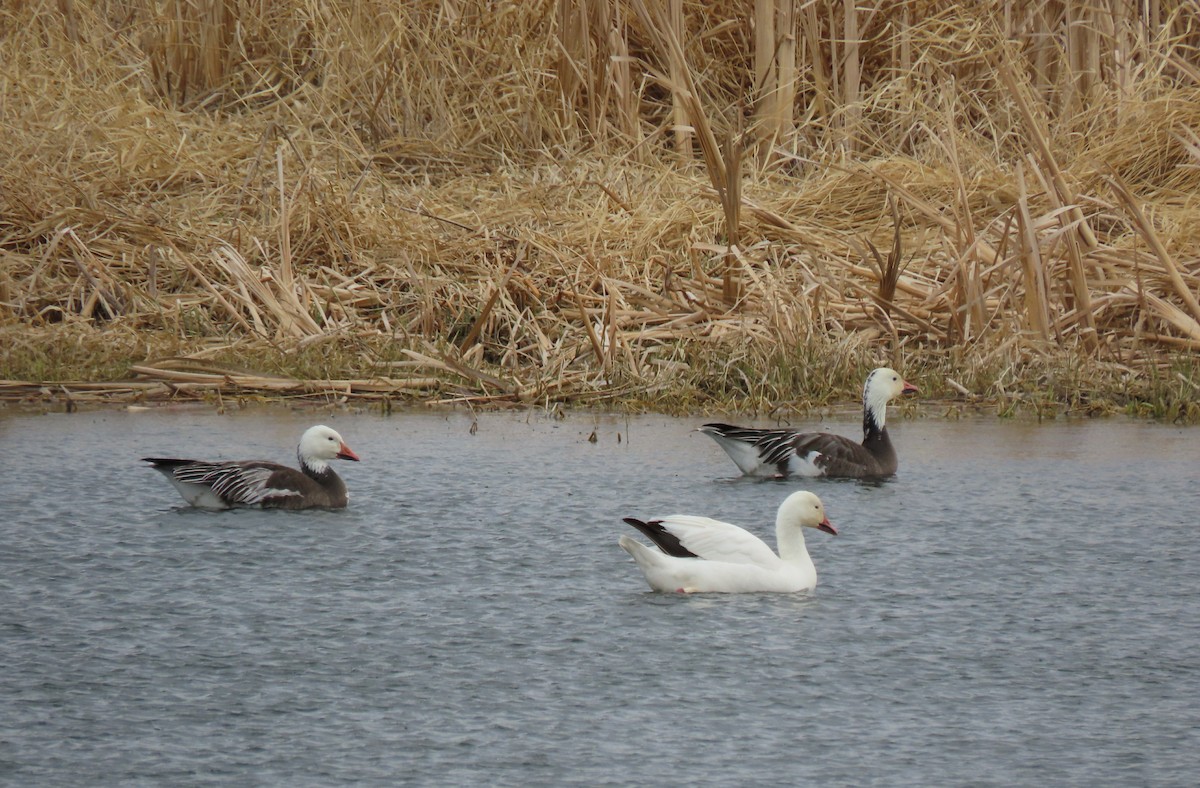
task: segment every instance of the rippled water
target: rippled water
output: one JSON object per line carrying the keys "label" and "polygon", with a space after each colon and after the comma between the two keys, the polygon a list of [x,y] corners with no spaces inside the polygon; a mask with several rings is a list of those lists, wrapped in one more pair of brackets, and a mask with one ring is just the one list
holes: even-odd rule
{"label": "rippled water", "polygon": [[[467,414],[349,415],[266,410],[225,416],[187,411],[0,416],[3,464],[0,474],[0,780],[12,784],[240,783],[791,785],[1192,785],[1200,771],[1200,430],[1118,420],[1032,424],[988,419],[895,421],[901,475],[887,483],[745,481],[691,418],[482,414],[474,435]],[[700,512],[743,524],[772,541],[773,512],[789,491],[816,489],[842,535],[807,538],[821,578],[812,596],[653,595],[617,542],[623,516]],[[163,478],[137,461],[143,455],[291,459],[300,431],[318,421],[337,427],[364,462],[337,464],[351,491],[351,507],[343,512],[205,512],[187,509]],[[854,435],[857,419],[849,415],[817,425]]]}

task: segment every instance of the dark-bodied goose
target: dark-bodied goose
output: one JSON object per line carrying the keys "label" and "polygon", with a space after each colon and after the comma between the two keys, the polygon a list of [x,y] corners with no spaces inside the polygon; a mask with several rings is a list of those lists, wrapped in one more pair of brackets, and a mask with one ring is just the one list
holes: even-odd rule
{"label": "dark-bodied goose", "polygon": [[811,590],[817,583],[817,573],[805,545],[804,528],[814,528],[835,535],[836,531],[825,514],[822,502],[814,493],[802,491],[789,495],[779,508],[776,520],[778,555],[760,539],[738,526],[704,517],[675,515],[659,520],[642,521],[630,517],[624,520],[653,541],[656,547],[650,547],[628,536],[620,536],[619,545],[634,558],[652,589],[664,592],[697,593],[715,592],[730,593],[761,592],[791,593]]}
{"label": "dark-bodied goose", "polygon": [[803,433],[795,430],[743,428],[720,423],[704,424],[699,430],[713,437],[746,475],[781,477],[789,476],[862,478],[890,476],[897,471],[898,461],[886,427],[886,407],[892,399],[903,394],[915,393],[919,390],[890,368],[876,368],[865,380],[863,395],[863,440],[861,444],[842,436],[829,433]]}
{"label": "dark-bodied goose", "polygon": [[319,424],[305,431],[297,448],[300,470],[267,461],[244,461],[212,462],[167,458],[142,458],[166,477],[189,504],[196,507],[214,509],[245,507],[296,509],[317,508],[343,508],[347,505],[348,496],[345,484],[327,462],[333,459],[359,461],[359,457],[348,447],[337,431]]}

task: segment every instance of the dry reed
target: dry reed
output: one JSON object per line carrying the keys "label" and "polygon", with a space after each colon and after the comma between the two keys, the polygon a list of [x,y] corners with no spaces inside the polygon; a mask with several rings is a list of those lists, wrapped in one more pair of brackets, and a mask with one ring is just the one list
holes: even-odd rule
{"label": "dry reed", "polygon": [[0,192],[0,399],[173,399],[236,395],[532,403],[565,402],[667,407],[787,408],[852,393],[870,365],[895,362],[937,394],[1009,402],[1035,396],[1081,409],[1159,399],[1158,415],[1200,416],[1196,354],[1200,346],[1200,37],[1191,2],[891,2],[759,0],[752,4],[637,0],[546,0],[509,4],[448,0],[410,2],[32,0],[0,8],[0,144],[8,152]]}

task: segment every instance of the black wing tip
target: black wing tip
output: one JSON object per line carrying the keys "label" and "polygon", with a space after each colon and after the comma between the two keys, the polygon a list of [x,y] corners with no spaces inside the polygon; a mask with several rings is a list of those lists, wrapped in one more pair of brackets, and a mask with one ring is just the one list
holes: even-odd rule
{"label": "black wing tip", "polygon": [[717,423],[705,423],[699,428],[699,431],[712,434],[723,434],[728,432],[743,429],[734,425],[716,422]]}
{"label": "black wing tip", "polygon": [[683,546],[678,537],[667,530],[662,526],[663,520],[642,521],[635,518],[623,518],[626,523],[632,526],[648,538],[663,552],[674,557],[689,558],[699,557]]}
{"label": "black wing tip", "polygon": [[193,463],[192,460],[173,458],[149,457],[143,457],[140,461],[150,463],[155,466],[174,466]]}

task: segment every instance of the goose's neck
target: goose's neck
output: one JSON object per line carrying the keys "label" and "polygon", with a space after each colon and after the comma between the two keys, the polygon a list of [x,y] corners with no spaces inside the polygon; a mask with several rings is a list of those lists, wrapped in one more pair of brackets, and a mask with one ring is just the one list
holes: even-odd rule
{"label": "goose's neck", "polygon": [[863,421],[864,443],[881,434],[886,434],[886,418],[887,400],[875,401],[864,397]]}
{"label": "goose's neck", "polygon": [[863,399],[863,444],[881,433],[886,433],[888,418],[888,395],[874,395],[870,392],[864,392]]}
{"label": "goose's neck", "polygon": [[805,565],[811,565],[811,558],[807,550],[803,529],[798,527],[783,527],[777,521],[776,530],[777,543],[780,559],[790,563]]}
{"label": "goose's neck", "polygon": [[322,485],[328,487],[339,478],[327,462],[323,460],[306,456],[298,451],[299,464],[302,472]]}
{"label": "goose's neck", "polygon": [[889,475],[895,472],[897,467],[897,457],[889,437],[886,425],[887,395],[864,393],[863,439],[862,446],[875,458],[879,465],[879,472],[883,475]]}
{"label": "goose's neck", "polygon": [[883,425],[882,418],[877,422],[869,410],[865,412],[864,419],[864,437],[862,445],[879,463],[879,472],[885,476],[895,472],[898,460],[895,450],[890,440],[887,428]]}

